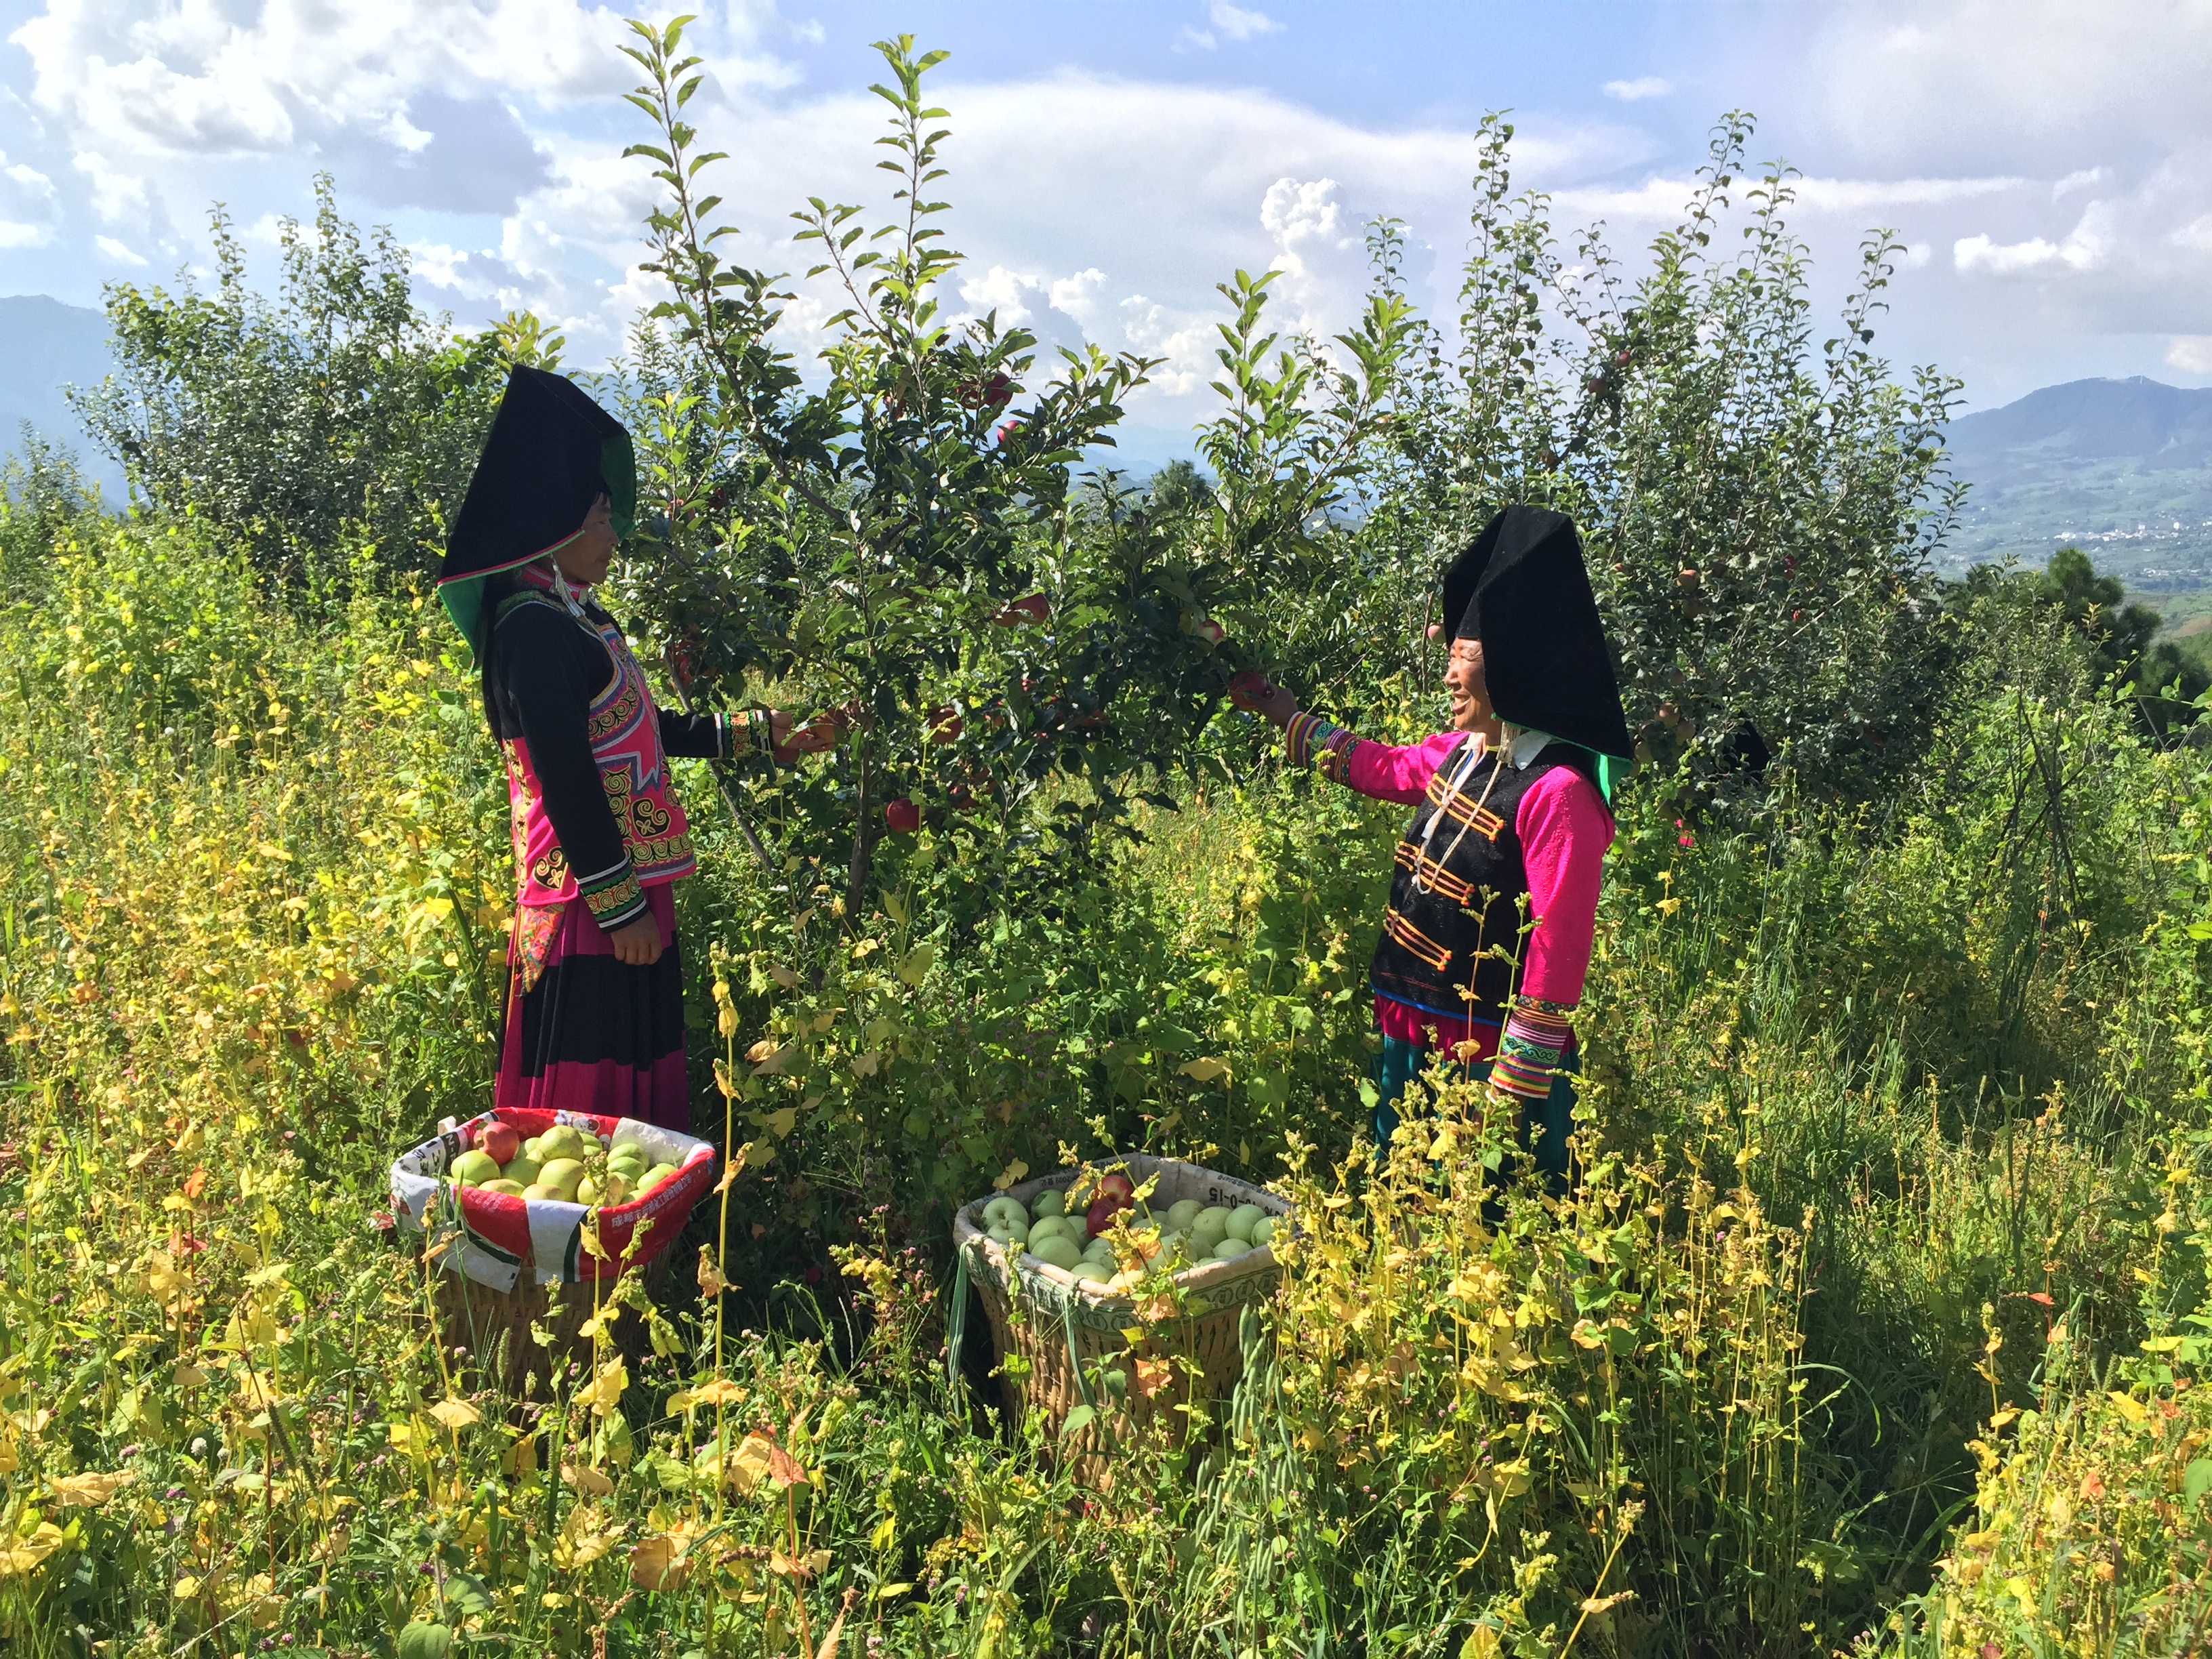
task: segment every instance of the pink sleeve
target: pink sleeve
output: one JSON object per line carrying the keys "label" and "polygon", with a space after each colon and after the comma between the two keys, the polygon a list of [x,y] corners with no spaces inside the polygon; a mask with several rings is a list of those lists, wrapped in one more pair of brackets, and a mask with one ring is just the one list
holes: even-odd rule
{"label": "pink sleeve", "polygon": [[1533,914],[1537,919],[1528,941],[1519,990],[1522,996],[1571,1008],[1581,1000],[1592,948],[1603,855],[1614,838],[1614,823],[1593,783],[1571,767],[1559,765],[1544,775],[1524,794],[1516,815],[1516,830],[1522,845]]}
{"label": "pink sleeve", "polygon": [[1359,738],[1345,757],[1340,780],[1365,796],[1408,805],[1419,804],[1437,768],[1457,744],[1464,740],[1462,734],[1448,732],[1432,735],[1418,744],[1400,748]]}

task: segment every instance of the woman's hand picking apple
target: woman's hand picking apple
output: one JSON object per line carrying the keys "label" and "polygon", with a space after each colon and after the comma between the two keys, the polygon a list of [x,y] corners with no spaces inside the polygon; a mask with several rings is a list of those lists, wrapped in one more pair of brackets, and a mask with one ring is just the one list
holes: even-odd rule
{"label": "woman's hand picking apple", "polygon": [[1255,671],[1246,671],[1231,680],[1228,691],[1232,706],[1243,711],[1258,714],[1279,727],[1287,726],[1297,711],[1297,699],[1290,691],[1270,682]]}
{"label": "woman's hand picking apple", "polygon": [[836,746],[842,735],[846,718],[836,710],[818,714],[802,726],[795,726],[794,717],[786,711],[770,711],[769,719],[773,756],[778,763],[787,763],[805,755],[823,752]]}

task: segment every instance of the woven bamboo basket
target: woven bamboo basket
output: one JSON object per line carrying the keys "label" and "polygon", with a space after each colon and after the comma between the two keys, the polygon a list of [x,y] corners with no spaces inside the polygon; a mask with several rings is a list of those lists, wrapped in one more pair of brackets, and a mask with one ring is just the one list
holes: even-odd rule
{"label": "woven bamboo basket", "polygon": [[[595,1296],[603,1305],[616,1291],[612,1279],[539,1285],[526,1271],[510,1291],[501,1291],[456,1273],[437,1272],[433,1295],[441,1339],[449,1349],[465,1349],[478,1364],[487,1382],[495,1382],[510,1400],[521,1400],[527,1380],[536,1379],[531,1398],[548,1400],[553,1366],[562,1358],[587,1359],[592,1343],[580,1333],[593,1315]],[[626,1309],[613,1325],[612,1341],[629,1360],[640,1363],[650,1348],[642,1319]],[[659,1302],[668,1285],[675,1250],[665,1249],[623,1271],[643,1277],[648,1292]],[[532,1337],[532,1325],[543,1326],[552,1341],[541,1346]]]}
{"label": "woven bamboo basket", "polygon": [[[987,1236],[980,1198],[957,1212],[953,1234],[962,1275],[978,1288],[1000,1362],[1011,1353],[1027,1362],[1027,1376],[1018,1380],[999,1371],[1006,1410],[1018,1422],[1027,1411],[1040,1411],[1053,1437],[1077,1407],[1093,1407],[1093,1425],[1068,1443],[1091,1479],[1103,1474],[1112,1447],[1157,1429],[1177,1444],[1188,1434],[1194,1405],[1226,1400],[1243,1374],[1240,1316],[1249,1304],[1273,1299],[1281,1273],[1271,1249],[1263,1247],[1234,1261],[1206,1263],[1176,1276],[1183,1303],[1178,1317],[1145,1320],[1132,1297],[1079,1279],[1023,1251],[1014,1255]],[[1251,1203],[1284,1223],[1295,1207],[1267,1191],[1194,1164],[1132,1154],[1113,1162],[1139,1184],[1158,1176],[1149,1204],[1157,1213],[1183,1198],[1229,1207]],[[1170,1367],[1167,1383],[1147,1394],[1131,1364],[1139,1358],[1188,1360]],[[1076,1172],[1064,1171],[1012,1186],[1010,1194],[1027,1205],[1047,1188],[1070,1187]],[[1081,1373],[1100,1369],[1122,1372],[1122,1386],[1101,1390]],[[965,1293],[956,1297],[954,1318],[964,1318]],[[1139,1327],[1145,1334],[1133,1350],[1126,1333]],[[948,1363],[957,1365],[959,1344],[956,1331]]]}

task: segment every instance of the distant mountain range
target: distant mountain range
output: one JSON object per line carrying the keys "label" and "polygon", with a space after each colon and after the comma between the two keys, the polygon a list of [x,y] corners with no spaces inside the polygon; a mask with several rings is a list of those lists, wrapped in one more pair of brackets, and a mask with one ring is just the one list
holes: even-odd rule
{"label": "distant mountain range", "polygon": [[99,310],[68,305],[45,295],[0,296],[0,454],[18,450],[21,427],[26,422],[48,439],[72,449],[86,475],[100,482],[106,500],[118,504],[125,499],[121,471],[92,448],[62,392],[65,385],[96,386],[111,369],[106,320]]}
{"label": "distant mountain range", "polygon": [[2002,408],[1960,417],[1948,436],[1954,474],[1974,486],[1945,562],[1954,567],[2009,556],[2039,566],[2058,547],[2070,543],[2087,551],[2100,568],[2120,576],[2131,590],[2179,592],[2212,589],[2212,389],[2181,389],[2136,376],[2124,380],[2086,380],[2041,389]]}

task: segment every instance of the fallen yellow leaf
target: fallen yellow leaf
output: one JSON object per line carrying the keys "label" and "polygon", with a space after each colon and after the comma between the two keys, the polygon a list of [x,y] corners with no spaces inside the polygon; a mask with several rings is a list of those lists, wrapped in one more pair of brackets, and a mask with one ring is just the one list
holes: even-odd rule
{"label": "fallen yellow leaf", "polygon": [[98,1507],[106,1504],[117,1492],[136,1481],[137,1475],[133,1470],[106,1473],[90,1473],[76,1475],[52,1477],[50,1482],[58,1507]]}
{"label": "fallen yellow leaf", "polygon": [[619,1357],[603,1365],[590,1384],[576,1392],[576,1402],[586,1405],[598,1415],[605,1418],[617,1409],[629,1382],[625,1363]]}
{"label": "fallen yellow leaf", "polygon": [[770,1472],[774,1457],[781,1451],[770,1437],[757,1431],[746,1435],[727,1465],[727,1478],[741,1494],[750,1495]]}
{"label": "fallen yellow leaf", "polygon": [[64,1537],[62,1530],[53,1523],[41,1522],[31,1536],[15,1538],[5,1549],[0,1549],[0,1578],[14,1576],[27,1576],[61,1546]]}
{"label": "fallen yellow leaf", "polygon": [[564,1480],[577,1490],[592,1497],[605,1497],[613,1492],[613,1481],[599,1469],[588,1466],[563,1465],[562,1473]]}
{"label": "fallen yellow leaf", "polygon": [[637,1588],[653,1593],[679,1590],[687,1580],[690,1564],[688,1559],[689,1534],[678,1529],[644,1539],[633,1547],[630,1559],[630,1577]]}
{"label": "fallen yellow leaf", "polygon": [[668,1397],[665,1407],[672,1413],[727,1403],[741,1403],[747,1396],[747,1389],[726,1378],[715,1378],[695,1389],[676,1392]]}
{"label": "fallen yellow leaf", "polygon": [[[723,1276],[714,1255],[708,1247],[702,1245],[700,1249],[696,1275],[698,1288],[702,1297],[715,1296],[728,1288],[728,1283]],[[723,1184],[726,1185],[730,1177],[726,1176]]]}
{"label": "fallen yellow leaf", "polygon": [[481,1421],[481,1413],[472,1406],[458,1398],[447,1398],[429,1407],[428,1414],[448,1430],[455,1432]]}

